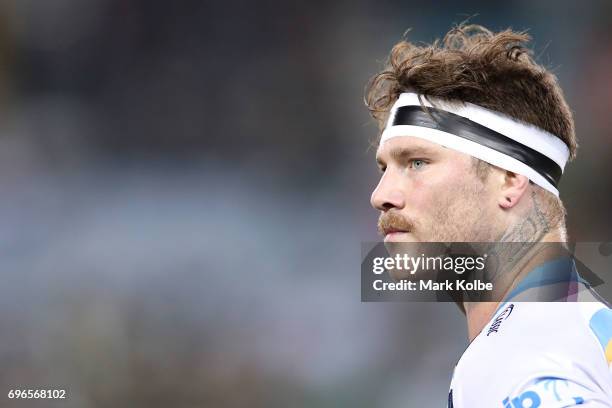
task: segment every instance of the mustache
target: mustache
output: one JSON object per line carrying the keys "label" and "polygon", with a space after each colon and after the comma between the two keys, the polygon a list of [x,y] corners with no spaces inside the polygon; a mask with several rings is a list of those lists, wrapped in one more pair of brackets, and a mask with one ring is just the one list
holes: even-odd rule
{"label": "mustache", "polygon": [[402,215],[394,212],[387,212],[380,215],[378,222],[378,230],[381,235],[385,235],[390,232],[397,231],[404,231],[411,232],[414,228],[414,222]]}

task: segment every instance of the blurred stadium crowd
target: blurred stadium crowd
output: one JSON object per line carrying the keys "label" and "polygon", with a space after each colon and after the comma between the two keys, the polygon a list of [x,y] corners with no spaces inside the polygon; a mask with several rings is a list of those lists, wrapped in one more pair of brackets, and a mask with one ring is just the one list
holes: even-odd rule
{"label": "blurred stadium crowd", "polygon": [[466,345],[465,322],[452,304],[360,304],[359,276],[360,242],[376,240],[376,212],[369,207],[369,196],[378,176],[369,142],[377,130],[362,102],[364,85],[408,27],[411,40],[430,41],[467,16],[479,13],[472,21],[494,29],[530,29],[538,57],[558,75],[574,112],[581,146],[577,161],[569,166],[560,191],[568,210],[569,233],[576,241],[612,240],[612,77],[612,4],[607,1],[429,2],[425,1],[243,2],[112,0],[1,1],[0,6],[0,227],[3,283],[0,287],[0,390],[39,388],[67,389],[65,401],[14,401],[0,395],[0,406],[117,407],[338,407],[443,407],[452,369]]}

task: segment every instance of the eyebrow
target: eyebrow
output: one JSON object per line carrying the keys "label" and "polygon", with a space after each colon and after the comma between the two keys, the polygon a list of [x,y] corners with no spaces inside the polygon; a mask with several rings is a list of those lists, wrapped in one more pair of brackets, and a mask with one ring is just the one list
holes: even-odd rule
{"label": "eyebrow", "polygon": [[[395,161],[401,164],[406,163],[408,160],[417,156],[430,156],[434,153],[429,149],[421,147],[409,148],[405,148],[397,147],[392,149],[389,153],[389,155],[393,161]],[[376,157],[376,161],[379,166],[383,166],[387,163],[378,155]]]}

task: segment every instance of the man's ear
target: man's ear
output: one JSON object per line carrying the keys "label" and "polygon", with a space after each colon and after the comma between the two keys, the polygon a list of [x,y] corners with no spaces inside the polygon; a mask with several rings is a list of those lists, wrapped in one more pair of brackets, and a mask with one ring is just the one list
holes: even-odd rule
{"label": "man's ear", "polygon": [[529,179],[525,176],[509,171],[505,171],[503,178],[503,183],[498,200],[498,204],[503,208],[512,208],[519,202],[527,190],[529,183]]}

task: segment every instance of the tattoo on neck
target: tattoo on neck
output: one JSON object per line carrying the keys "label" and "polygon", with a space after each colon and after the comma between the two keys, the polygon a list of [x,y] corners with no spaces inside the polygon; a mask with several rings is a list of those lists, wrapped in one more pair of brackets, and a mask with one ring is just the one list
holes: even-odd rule
{"label": "tattoo on neck", "polygon": [[542,211],[540,207],[540,203],[538,202],[536,192],[532,190],[531,194],[533,206],[533,210],[538,220],[538,223],[541,228],[542,235],[543,235],[551,231],[551,228],[548,220],[546,216]]}
{"label": "tattoo on neck", "polygon": [[550,232],[551,228],[546,216],[542,210],[535,191],[531,191],[531,198],[532,206],[525,216],[523,220],[514,225],[514,227],[507,231],[501,239],[501,242],[538,242],[546,234]]}
{"label": "tattoo on neck", "polygon": [[538,244],[545,235],[551,231],[551,227],[544,211],[535,191],[531,191],[531,206],[522,220],[518,222],[506,231],[500,239],[498,243],[492,243],[489,249],[489,260],[494,262],[490,262],[491,267],[487,271],[487,277],[491,281],[497,278],[501,273],[510,271],[528,261],[529,258],[539,251],[540,246]]}

